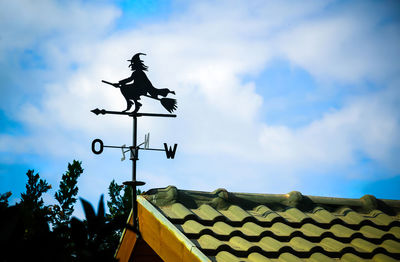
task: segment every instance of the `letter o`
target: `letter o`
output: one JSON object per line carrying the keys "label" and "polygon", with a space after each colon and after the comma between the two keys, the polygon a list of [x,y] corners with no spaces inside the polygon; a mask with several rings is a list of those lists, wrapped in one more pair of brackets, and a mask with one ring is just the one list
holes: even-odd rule
{"label": "letter o", "polygon": [[[95,154],[101,154],[103,152],[104,146],[103,141],[99,139],[95,139],[94,141],[93,139],[92,146],[92,152]],[[100,147],[98,151],[97,151],[95,147],[96,143],[99,143]]]}

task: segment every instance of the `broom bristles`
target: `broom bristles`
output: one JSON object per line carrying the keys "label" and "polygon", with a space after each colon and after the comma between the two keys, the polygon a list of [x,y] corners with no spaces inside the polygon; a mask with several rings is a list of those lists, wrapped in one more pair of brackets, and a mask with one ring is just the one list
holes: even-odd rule
{"label": "broom bristles", "polygon": [[163,107],[170,113],[171,113],[175,110],[177,109],[177,103],[176,99],[168,98],[162,98],[160,101]]}

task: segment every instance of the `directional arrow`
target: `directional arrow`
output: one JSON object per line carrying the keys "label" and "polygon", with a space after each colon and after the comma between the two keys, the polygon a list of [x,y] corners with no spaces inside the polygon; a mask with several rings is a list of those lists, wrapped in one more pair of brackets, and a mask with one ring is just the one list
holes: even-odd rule
{"label": "directional arrow", "polygon": [[104,109],[99,110],[101,109],[96,108],[96,109],[90,111],[97,115],[101,114],[105,115],[106,114],[127,115],[133,117],[149,116],[158,117],[176,117],[176,115],[174,114],[167,114],[149,113],[140,113],[126,112],[112,111],[108,111]]}

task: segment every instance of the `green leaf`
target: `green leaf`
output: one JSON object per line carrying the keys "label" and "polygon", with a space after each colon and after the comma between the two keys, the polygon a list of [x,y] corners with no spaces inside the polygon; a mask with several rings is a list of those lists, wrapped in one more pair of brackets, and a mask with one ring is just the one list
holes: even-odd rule
{"label": "green leaf", "polygon": [[95,212],[93,207],[89,202],[82,198],[80,198],[84,211],[86,219],[89,225],[95,223],[96,217]]}
{"label": "green leaf", "polygon": [[103,199],[104,198],[103,193],[100,198],[100,200],[98,206],[98,210],[97,217],[98,219],[102,219],[103,220],[105,216],[104,202]]}

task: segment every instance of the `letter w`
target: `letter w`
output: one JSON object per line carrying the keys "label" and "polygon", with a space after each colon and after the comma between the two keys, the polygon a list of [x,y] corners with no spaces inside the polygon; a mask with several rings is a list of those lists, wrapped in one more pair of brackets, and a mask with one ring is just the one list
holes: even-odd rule
{"label": "letter w", "polygon": [[177,145],[178,144],[174,144],[173,150],[170,145],[169,149],[167,143],[164,143],[165,152],[166,152],[167,159],[174,159],[175,153],[176,153]]}

